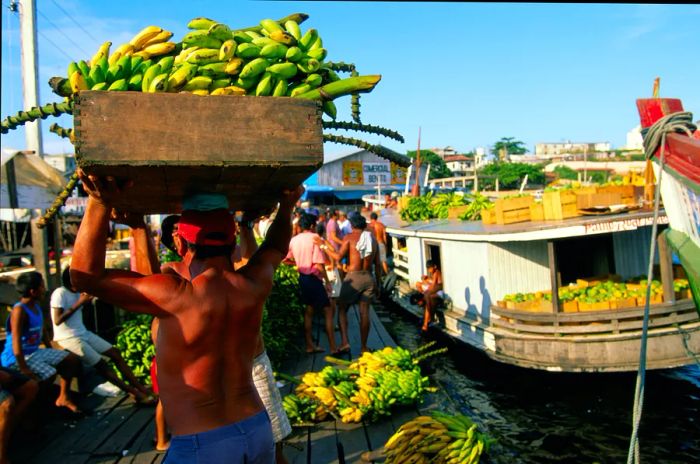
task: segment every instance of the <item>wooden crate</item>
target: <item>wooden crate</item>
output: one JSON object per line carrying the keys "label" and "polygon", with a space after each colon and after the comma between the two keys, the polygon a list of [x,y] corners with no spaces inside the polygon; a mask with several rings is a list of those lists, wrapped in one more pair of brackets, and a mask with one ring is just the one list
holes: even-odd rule
{"label": "wooden crate", "polygon": [[496,222],[497,224],[502,225],[520,222],[530,221],[530,207],[534,202],[534,198],[528,195],[524,197],[497,199],[494,207]]}
{"label": "wooden crate", "polygon": [[579,215],[576,200],[576,194],[572,191],[561,190],[561,191],[544,192],[543,196],[544,214],[545,220],[560,220],[577,216]]}
{"label": "wooden crate", "polygon": [[74,114],[76,161],[86,173],[132,179],[134,184],[115,207],[142,213],[171,213],[180,211],[183,197],[188,193],[207,192],[227,194],[232,210],[264,210],[274,207],[282,189],[296,187],[323,164],[323,145],[320,107],[316,102],[291,98],[274,97],[200,96],[184,93],[103,92],[86,91],[76,95]]}
{"label": "wooden crate", "polygon": [[532,203],[534,204],[530,205],[530,209],[531,221],[543,221],[544,219],[544,207],[542,203]]}
{"label": "wooden crate", "polygon": [[599,302],[589,303],[582,302],[578,302],[578,311],[581,312],[590,311],[607,310],[611,309],[610,301],[603,301]]}
{"label": "wooden crate", "polygon": [[632,297],[628,298],[623,298],[612,300],[610,302],[610,309],[619,309],[635,307],[637,306],[636,298]]}
{"label": "wooden crate", "polygon": [[635,185],[611,185],[609,186],[603,186],[598,188],[598,193],[605,194],[616,194],[620,196],[620,204],[634,205],[637,204],[637,197],[639,194],[643,194],[643,187],[641,190],[635,189]]}
{"label": "wooden crate", "polygon": [[490,209],[482,209],[480,213],[482,219],[482,223],[486,225],[495,224],[496,222],[495,212],[492,208]]}
{"label": "wooden crate", "polygon": [[460,215],[467,211],[470,206],[471,205],[461,205],[459,206],[452,206],[448,207],[448,219],[458,219]]}
{"label": "wooden crate", "polygon": [[574,312],[578,312],[578,301],[573,300],[575,301],[571,301],[561,302],[560,307],[562,312],[569,313]]}
{"label": "wooden crate", "polygon": [[586,209],[600,207],[608,207],[612,205],[618,205],[622,204],[622,198],[620,194],[611,192],[612,193],[583,193],[585,194],[577,193],[576,196],[576,204],[578,209]]}

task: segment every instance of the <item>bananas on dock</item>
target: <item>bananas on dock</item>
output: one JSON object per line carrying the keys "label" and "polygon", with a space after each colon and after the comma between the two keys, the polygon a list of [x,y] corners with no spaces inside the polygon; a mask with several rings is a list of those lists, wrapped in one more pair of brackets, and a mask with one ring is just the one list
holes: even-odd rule
{"label": "bananas on dock", "polygon": [[[302,32],[299,24],[309,17],[299,12],[278,20],[264,19],[256,26],[239,29],[234,29],[225,24],[203,17],[194,18],[187,24],[190,31],[178,42],[171,41],[173,33],[155,25],[146,26],[128,42],[112,48],[112,41],[104,42],[89,61],[82,60],[69,63],[66,78],[54,78],[49,82],[55,93],[68,98],[82,90],[160,92],[187,92],[198,95],[231,95],[284,96],[322,101],[323,111],[334,120],[338,111],[332,100],[352,93],[355,114],[357,93],[370,92],[382,77],[378,75],[359,76],[352,65],[325,61],[328,53],[317,30],[312,28]],[[341,79],[336,71],[351,72],[351,77]]]}
{"label": "bananas on dock", "polygon": [[492,440],[477,430],[477,426],[466,416],[459,414],[454,416],[438,411],[434,411],[429,415],[419,416],[403,424],[387,441],[384,446],[387,464],[429,463],[450,464],[474,464],[478,463],[482,454],[488,450]]}

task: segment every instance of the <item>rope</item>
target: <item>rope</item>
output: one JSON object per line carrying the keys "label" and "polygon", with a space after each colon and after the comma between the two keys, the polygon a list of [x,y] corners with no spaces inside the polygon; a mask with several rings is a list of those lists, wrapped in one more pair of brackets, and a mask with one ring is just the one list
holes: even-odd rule
{"label": "rope", "polygon": [[682,132],[690,136],[695,127],[692,121],[692,114],[687,112],[678,112],[663,117],[647,130],[643,131],[645,154],[648,160],[652,157],[660,147],[659,166],[659,174],[655,191],[652,230],[650,243],[649,262],[647,276],[646,299],[643,322],[639,365],[636,382],[633,411],[633,427],[628,451],[627,464],[640,464],[639,438],[638,434],[643,408],[646,367],[646,358],[651,290],[658,223],[661,183],[665,158],[666,136],[669,132]]}

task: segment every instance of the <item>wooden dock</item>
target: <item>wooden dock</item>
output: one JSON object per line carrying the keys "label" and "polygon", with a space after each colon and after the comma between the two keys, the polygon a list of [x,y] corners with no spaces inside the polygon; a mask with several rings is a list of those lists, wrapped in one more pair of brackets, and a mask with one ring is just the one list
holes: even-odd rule
{"label": "wooden dock", "polygon": [[[80,400],[80,407],[93,413],[79,421],[63,420],[55,410],[47,417],[40,417],[42,424],[37,433],[16,433],[10,448],[11,462],[45,464],[51,463],[92,464],[103,463],[126,464],[159,464],[165,456],[156,452],[152,442],[154,435],[154,407],[137,407],[130,397],[104,398],[91,393]],[[396,413],[375,423],[344,424],[340,421],[330,420],[312,426],[294,427],[293,432],[284,442],[284,453],[291,464],[368,463],[362,457],[363,453],[379,449],[401,424],[440,403],[445,404],[445,398],[439,398],[443,393],[428,393],[423,404],[418,407],[396,409]],[[298,375],[311,370],[320,370],[326,363],[327,352],[314,354],[301,353],[289,359],[281,369],[285,374]],[[396,344],[382,324],[374,310],[372,310],[368,347],[373,350]],[[352,350],[351,355],[345,355],[348,359],[359,356],[359,311],[354,307],[349,310],[349,333]],[[328,351],[327,341],[319,318],[313,327],[318,343]],[[287,384],[282,390],[283,395],[287,394],[293,387]],[[299,347],[304,346],[300,338]]]}

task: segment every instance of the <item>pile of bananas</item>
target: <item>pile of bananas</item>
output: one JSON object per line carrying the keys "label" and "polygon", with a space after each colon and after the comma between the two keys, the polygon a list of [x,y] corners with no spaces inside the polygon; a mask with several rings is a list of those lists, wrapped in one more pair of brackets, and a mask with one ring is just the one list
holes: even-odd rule
{"label": "pile of bananas", "polygon": [[325,408],[310,397],[306,396],[288,395],[283,398],[283,406],[290,422],[298,425],[316,422],[325,420],[327,413]]}
{"label": "pile of bananas", "polygon": [[[371,91],[382,76],[358,76],[353,66],[342,63],[325,62],[327,53],[317,29],[311,28],[302,33],[299,24],[309,17],[299,13],[278,20],[264,19],[254,27],[234,29],[225,24],[203,17],[194,18],[187,24],[190,31],[178,42],[170,41],[174,33],[152,25],[144,28],[129,41],[110,52],[111,42],[104,42],[89,61],[82,60],[69,63],[67,78],[53,77],[49,83],[57,94],[67,98],[81,90],[133,91],[150,92],[187,92],[199,95],[241,95],[297,97],[321,101],[325,113],[335,120],[337,110],[332,100],[345,95]],[[335,71],[352,72],[352,77],[341,79]]]}
{"label": "pile of bananas", "polygon": [[[122,356],[127,364],[141,383],[150,384],[150,368],[153,356],[155,355],[155,347],[152,342],[151,333],[151,325],[152,317],[147,315],[139,315],[134,318],[125,322],[122,329],[118,334],[116,338],[116,346],[120,351]],[[117,375],[121,377],[121,373],[117,370]]]}
{"label": "pile of bananas", "polygon": [[477,426],[466,416],[459,414],[454,416],[438,411],[433,411],[430,416],[419,416],[405,423],[388,440],[384,446],[387,464],[397,463],[404,464],[437,463],[462,464],[471,464],[478,463],[483,452],[487,451],[492,441],[484,434],[477,431]]}
{"label": "pile of bananas", "polygon": [[[325,366],[320,372],[307,372],[301,377],[301,381],[291,396],[310,399],[337,419],[345,423],[356,423],[364,419],[375,420],[384,415],[390,415],[392,406],[414,404],[420,402],[424,393],[431,390],[428,377],[422,376],[419,365],[420,360],[444,351],[444,349],[424,352],[432,343],[412,352],[400,347],[386,347],[381,350],[363,353],[358,359],[350,362],[329,357],[326,359],[344,367]],[[313,418],[310,414],[302,415],[289,403],[290,408],[287,412],[293,423],[325,420],[317,413]],[[300,381],[293,378],[287,380]]]}

